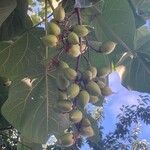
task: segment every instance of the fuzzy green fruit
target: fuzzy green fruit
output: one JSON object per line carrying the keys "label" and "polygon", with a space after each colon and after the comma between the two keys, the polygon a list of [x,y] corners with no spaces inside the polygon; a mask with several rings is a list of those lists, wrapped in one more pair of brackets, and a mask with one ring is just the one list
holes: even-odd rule
{"label": "fuzzy green fruit", "polygon": [[82,75],[83,79],[88,81],[92,80],[93,76],[92,72],[88,70],[86,70]]}
{"label": "fuzzy green fruit", "polygon": [[99,79],[97,83],[100,89],[105,87],[106,86],[105,83],[100,80]]}
{"label": "fuzzy green fruit", "polygon": [[11,82],[8,78],[4,77],[0,77],[0,84],[1,84],[6,87],[9,87],[11,85],[12,81]]}
{"label": "fuzzy green fruit", "polygon": [[106,86],[105,87],[101,89],[102,95],[105,96],[109,96],[113,93],[112,92],[111,88],[110,88]]}
{"label": "fuzzy green fruit", "polygon": [[69,84],[70,84],[69,80],[68,80],[63,76],[60,74],[59,74],[56,79],[57,86],[59,89],[64,90],[67,88],[68,88]]}
{"label": "fuzzy green fruit", "polygon": [[72,133],[64,133],[64,134],[59,137],[61,138],[57,138],[60,140],[58,140],[59,144],[63,147],[69,147],[73,145],[75,143],[74,136]]}
{"label": "fuzzy green fruit", "polygon": [[47,46],[53,47],[57,46],[58,40],[56,36],[54,35],[49,35],[42,37],[42,39],[43,43]]}
{"label": "fuzzy green fruit", "polygon": [[91,66],[89,70],[90,71],[92,72],[92,78],[96,78],[97,74],[97,70],[96,67]]}
{"label": "fuzzy green fruit", "polygon": [[50,34],[57,36],[61,34],[61,30],[59,26],[55,23],[54,22],[50,22],[48,26],[48,30]]}
{"label": "fuzzy green fruit", "polygon": [[72,81],[70,80],[75,80],[77,76],[77,73],[74,69],[70,68],[66,68],[62,71],[64,72],[64,76],[69,80]]}
{"label": "fuzzy green fruit", "polygon": [[111,69],[108,67],[104,67],[99,69],[98,68],[97,75],[97,76],[102,78],[103,76],[103,78],[107,76],[111,73]]}
{"label": "fuzzy green fruit", "polygon": [[98,84],[93,81],[89,81],[91,82],[88,82],[87,87],[86,85],[87,90],[89,93],[90,94],[96,96],[97,96],[101,95],[101,91],[98,85]]}
{"label": "fuzzy green fruit", "polygon": [[90,137],[94,136],[94,131],[92,127],[90,126],[88,127],[81,127],[80,132],[81,135],[85,137]]}
{"label": "fuzzy green fruit", "polygon": [[65,17],[65,12],[64,8],[60,5],[54,10],[53,15],[55,20],[58,21],[63,21]]}
{"label": "fuzzy green fruit", "polygon": [[68,93],[64,92],[59,91],[58,94],[58,98],[63,100],[67,100],[68,98],[67,94]]}
{"label": "fuzzy green fruit", "polygon": [[69,113],[69,118],[71,122],[76,123],[80,122],[81,121],[83,116],[81,111],[79,110],[74,110]]}
{"label": "fuzzy green fruit", "polygon": [[99,101],[99,97],[97,96],[92,96],[91,94],[90,99],[90,103],[94,104],[98,102]]}
{"label": "fuzzy green fruit", "polygon": [[89,120],[90,119],[84,118],[81,120],[81,127],[87,127],[91,126],[91,124]]}
{"label": "fuzzy green fruit", "polygon": [[58,110],[63,113],[65,113],[70,112],[73,108],[73,103],[71,101],[61,100],[57,102],[57,107],[56,105],[57,110]]}
{"label": "fuzzy green fruit", "polygon": [[71,84],[68,88],[67,93],[68,94],[68,98],[72,99],[76,97],[79,93],[80,89],[79,85],[74,83],[75,84]]}
{"label": "fuzzy green fruit", "polygon": [[76,25],[73,29],[74,32],[80,37],[85,37],[89,32],[89,30],[83,25]]}
{"label": "fuzzy green fruit", "polygon": [[62,61],[60,61],[59,64],[60,69],[69,68],[69,66],[66,62]]}
{"label": "fuzzy green fruit", "polygon": [[68,42],[71,44],[79,44],[79,38],[77,34],[73,32],[71,32],[70,34],[69,32],[68,38]]}
{"label": "fuzzy green fruit", "polygon": [[84,90],[80,92],[78,98],[79,105],[82,105],[80,106],[85,107],[85,105],[89,102],[90,98],[90,97],[89,93],[85,90]]}
{"label": "fuzzy green fruit", "polygon": [[107,42],[102,43],[101,48],[101,52],[107,54],[109,54],[114,51],[114,50],[116,46],[118,44],[111,41],[107,41]]}
{"label": "fuzzy green fruit", "polygon": [[77,57],[81,54],[80,49],[80,47],[77,43],[76,45],[72,45],[68,52],[69,55],[76,58]]}

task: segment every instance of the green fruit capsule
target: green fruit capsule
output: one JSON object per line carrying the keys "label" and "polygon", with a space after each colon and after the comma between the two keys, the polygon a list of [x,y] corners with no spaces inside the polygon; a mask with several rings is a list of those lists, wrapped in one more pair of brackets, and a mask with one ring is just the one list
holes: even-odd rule
{"label": "green fruit capsule", "polygon": [[66,62],[62,61],[60,61],[59,64],[60,69],[69,68],[69,66]]}
{"label": "green fruit capsule", "polygon": [[99,69],[98,68],[97,75],[97,76],[103,78],[107,76],[111,73],[111,71],[109,67],[104,67]]}
{"label": "green fruit capsule", "polygon": [[102,95],[105,96],[109,96],[113,93],[112,92],[111,88],[110,88],[106,86],[105,87],[101,89]]}
{"label": "green fruit capsule", "polygon": [[52,22],[50,24],[49,22],[48,29],[49,33],[53,35],[57,36],[61,34],[61,29],[60,28],[56,23]]}
{"label": "green fruit capsule", "polygon": [[105,83],[100,80],[99,79],[97,83],[100,89],[105,87],[106,86]]}
{"label": "green fruit capsule", "polygon": [[63,21],[65,17],[65,12],[64,8],[60,5],[54,10],[53,15],[55,20],[58,21]]}
{"label": "green fruit capsule", "polygon": [[77,76],[77,73],[74,69],[70,68],[66,68],[62,71],[64,72],[64,76],[69,80],[72,81],[70,80],[75,80]]}
{"label": "green fruit capsule", "polygon": [[58,140],[60,145],[63,147],[69,147],[73,145],[75,143],[74,136],[72,133],[64,133],[64,134],[60,136],[59,140]]}
{"label": "green fruit capsule", "polygon": [[56,36],[54,35],[49,35],[42,37],[42,40],[45,45],[50,47],[54,47],[57,46],[58,40]]}
{"label": "green fruit capsule", "polygon": [[62,90],[66,90],[64,89],[68,88],[69,84],[70,84],[69,80],[66,79],[66,78],[59,74],[56,79],[57,87]]}
{"label": "green fruit capsule", "polygon": [[85,107],[85,105],[89,102],[90,98],[90,97],[89,93],[85,90],[84,90],[80,92],[78,98],[79,105],[82,105],[80,106]]}
{"label": "green fruit capsule", "polygon": [[76,123],[80,122],[81,121],[83,116],[81,111],[79,110],[74,110],[69,113],[69,118],[71,122]]}
{"label": "green fruit capsule", "polygon": [[69,32],[68,38],[68,42],[71,44],[79,44],[79,38],[77,34],[73,32],[71,32],[70,34]]}
{"label": "green fruit capsule", "polygon": [[114,51],[114,50],[116,46],[118,44],[111,41],[107,41],[107,42],[102,43],[101,48],[101,52],[107,54],[109,54]]}
{"label": "green fruit capsule", "polygon": [[91,126],[91,124],[89,120],[90,119],[84,118],[81,120],[81,127],[87,127]]}
{"label": "green fruit capsule", "polygon": [[90,126],[88,127],[81,127],[80,132],[81,135],[85,137],[90,137],[94,136],[94,131],[92,127]]}
{"label": "green fruit capsule", "polygon": [[77,57],[81,54],[80,49],[80,47],[77,43],[76,45],[72,45],[68,52],[69,55],[76,58]]}
{"label": "green fruit capsule", "polygon": [[79,85],[74,83],[75,84],[70,85],[70,87],[68,87],[67,94],[68,94],[68,98],[72,99],[76,97],[79,93],[80,89]]}
{"label": "green fruit capsule", "polygon": [[58,110],[63,113],[65,113],[70,112],[73,108],[73,103],[71,101],[61,100],[57,102],[57,110]]}
{"label": "green fruit capsule", "polygon": [[92,72],[88,70],[86,70],[82,75],[83,79],[88,81],[92,80],[93,76]]}
{"label": "green fruit capsule", "polygon": [[96,78],[97,74],[97,70],[96,67],[91,66],[89,70],[92,72],[92,78]]}
{"label": "green fruit capsule", "polygon": [[99,97],[97,96],[92,96],[91,94],[90,99],[90,103],[94,104],[98,102],[99,101]]}
{"label": "green fruit capsule", "polygon": [[64,92],[59,91],[58,94],[58,98],[63,100],[67,100],[68,98],[67,94],[68,93]]}
{"label": "green fruit capsule", "polygon": [[91,82],[88,82],[87,87],[86,85],[87,89],[87,92],[88,90],[89,94],[96,96],[97,96],[101,95],[101,91],[98,85],[96,85],[98,84],[93,81],[89,81]]}
{"label": "green fruit capsule", "polygon": [[76,25],[73,30],[79,37],[85,37],[89,32],[89,31],[85,26],[81,25]]}

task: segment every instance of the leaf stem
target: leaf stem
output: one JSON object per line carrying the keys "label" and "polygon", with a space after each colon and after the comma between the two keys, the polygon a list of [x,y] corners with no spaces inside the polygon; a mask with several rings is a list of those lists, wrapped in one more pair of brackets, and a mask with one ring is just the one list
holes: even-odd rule
{"label": "leaf stem", "polygon": [[[46,67],[45,70],[45,80],[46,84],[45,82],[46,90],[46,107],[47,121],[47,134],[48,132],[48,125],[49,111],[49,103],[48,99],[49,101],[48,94],[48,67]],[[45,0],[45,35],[46,37],[48,33],[47,30],[48,23],[47,20],[47,0]],[[45,57],[47,61],[48,58],[48,46],[45,46]]]}

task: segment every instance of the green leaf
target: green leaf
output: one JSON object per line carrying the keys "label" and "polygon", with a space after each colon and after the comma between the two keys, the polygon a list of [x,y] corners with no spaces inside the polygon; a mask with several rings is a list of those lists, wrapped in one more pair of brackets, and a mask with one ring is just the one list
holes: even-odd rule
{"label": "green leaf", "polygon": [[126,77],[124,81],[126,85],[127,85],[131,88],[138,91],[146,92],[150,92],[150,48],[149,50],[150,44],[150,34],[149,30],[146,29],[146,27],[142,27],[138,29],[137,32],[135,39],[136,39],[136,47],[137,57],[135,57],[128,62],[128,64],[126,64],[127,68],[126,73]]}
{"label": "green leaf", "polygon": [[95,3],[101,1],[99,0],[75,0],[75,7],[83,8],[92,7]]}
{"label": "green leaf", "polygon": [[[27,33],[18,39],[14,44],[0,50],[1,55],[0,66],[0,74],[10,77],[12,81],[12,86],[11,84],[8,100],[4,104],[2,108],[2,112],[4,116],[17,130],[21,132],[23,138],[29,141],[37,143],[45,143],[50,135],[53,134],[57,136],[59,133],[68,128],[70,123],[68,120],[68,114],[62,114],[56,113],[53,109],[53,105],[55,105],[57,97],[57,90],[56,86],[55,81],[56,72],[48,72],[48,67],[45,63],[45,59],[44,55],[45,51],[42,46],[39,38],[43,35],[36,30],[35,34],[33,29],[32,33]],[[57,51],[49,48],[49,59],[54,56]]]}
{"label": "green leaf", "polygon": [[22,143],[18,142],[17,146],[17,150],[43,150],[42,145],[41,144],[33,143],[26,143],[28,142]]}
{"label": "green leaf", "polygon": [[118,43],[119,50],[115,50],[111,55],[107,56],[94,52],[90,49],[91,53],[89,54],[93,55],[90,57],[95,59],[91,59],[94,65],[98,66],[103,65],[108,65],[112,62],[109,61],[116,62],[116,60],[119,60],[120,55],[123,53],[120,40],[124,42],[129,48],[133,49],[134,47],[134,41],[135,29],[136,29],[134,16],[131,8],[128,2],[129,1],[124,0],[120,1],[121,0],[112,0],[114,1],[108,0],[104,0],[104,4],[100,2],[95,5],[92,7],[88,8],[88,10],[85,9],[82,13],[83,19],[84,24],[87,24],[93,27],[94,27],[94,33],[92,30],[88,37],[90,40],[94,38],[95,41],[103,42],[104,41],[111,40],[117,43]]}
{"label": "green leaf", "polygon": [[15,8],[17,5],[16,0],[1,0],[0,3],[0,27],[2,24],[12,12]]}

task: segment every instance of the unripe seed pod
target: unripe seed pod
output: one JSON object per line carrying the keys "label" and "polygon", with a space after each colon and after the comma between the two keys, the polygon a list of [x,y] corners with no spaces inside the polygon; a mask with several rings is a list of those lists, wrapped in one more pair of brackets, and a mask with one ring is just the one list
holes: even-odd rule
{"label": "unripe seed pod", "polygon": [[87,70],[82,74],[83,79],[88,81],[92,80],[93,76],[91,71]]}
{"label": "unripe seed pod", "polygon": [[91,94],[90,99],[90,103],[94,104],[98,102],[99,101],[99,97],[97,96],[92,96]]}
{"label": "unripe seed pod", "polygon": [[65,133],[58,139],[60,140],[58,140],[60,145],[63,147],[69,147],[73,145],[75,143],[74,136],[72,133]]}
{"label": "unripe seed pod", "polygon": [[67,88],[68,88],[69,84],[70,84],[69,80],[66,79],[66,78],[59,74],[56,79],[56,82],[59,89],[64,90]]}
{"label": "unripe seed pod", "polygon": [[70,68],[66,68],[62,71],[64,72],[64,76],[69,80],[75,80],[77,76],[77,73],[74,69]]}
{"label": "unripe seed pod", "polygon": [[73,109],[73,105],[72,101],[61,100],[57,102],[57,108],[60,112],[65,113],[69,112]]}
{"label": "unripe seed pod", "polygon": [[63,100],[67,100],[68,99],[67,94],[68,93],[64,92],[59,91],[58,94],[58,98]]}
{"label": "unripe seed pod", "polygon": [[64,61],[60,61],[59,63],[59,67],[62,69],[65,68],[69,68],[69,65],[65,62]]}
{"label": "unripe seed pod", "polygon": [[57,36],[61,34],[61,30],[59,26],[55,23],[54,22],[50,22],[48,26],[48,30],[50,34]]}
{"label": "unripe seed pod", "polygon": [[84,118],[81,120],[81,127],[87,127],[91,126],[91,124],[89,120],[90,119]]}
{"label": "unripe seed pod", "polygon": [[72,45],[68,52],[69,55],[73,57],[77,57],[81,54],[80,49],[80,47],[77,43],[76,45]]}
{"label": "unripe seed pod", "polygon": [[63,21],[65,17],[65,12],[64,8],[60,5],[54,10],[53,15],[55,20],[58,21]]}
{"label": "unripe seed pod", "polygon": [[85,90],[84,90],[80,92],[78,98],[79,105],[82,105],[80,106],[85,107],[85,105],[89,102],[90,98],[90,97],[89,93]]}
{"label": "unripe seed pod", "polygon": [[110,54],[113,50],[114,52],[114,50],[116,46],[118,44],[111,41],[107,41],[107,42],[102,43],[101,48],[101,52],[106,54]]}
{"label": "unripe seed pod", "polygon": [[90,137],[94,136],[94,132],[92,127],[90,126],[88,127],[81,127],[80,132],[81,135],[85,137]]}
{"label": "unripe seed pod", "polygon": [[1,84],[6,87],[9,87],[11,85],[12,81],[8,80],[10,79],[5,77],[0,77],[0,84]]}
{"label": "unripe seed pod", "polygon": [[81,111],[79,110],[74,110],[69,113],[69,118],[71,122],[76,123],[80,122],[81,121],[83,116]]}
{"label": "unripe seed pod", "polygon": [[89,70],[92,72],[92,77],[95,78],[96,78],[97,74],[97,70],[96,67],[91,66]]}
{"label": "unripe seed pod", "polygon": [[104,77],[108,76],[111,72],[111,69],[109,67],[106,67],[98,69],[97,74],[98,77]]}
{"label": "unripe seed pod", "polygon": [[71,44],[79,44],[79,38],[77,34],[73,32],[71,32],[70,34],[69,32],[68,38],[68,42]]}
{"label": "unripe seed pod", "polygon": [[58,40],[56,36],[54,35],[49,35],[42,37],[42,39],[43,43],[47,46],[53,47],[57,46]]}
{"label": "unripe seed pod", "polygon": [[112,92],[111,88],[110,88],[106,86],[105,87],[101,89],[102,95],[105,96],[109,96],[113,93]]}
{"label": "unripe seed pod", "polygon": [[70,86],[67,91],[68,95],[68,98],[72,99],[76,97],[79,93],[80,89],[79,85],[74,83],[75,84],[70,85]]}
{"label": "unripe seed pod", "polygon": [[89,92],[89,94],[96,96],[97,96],[101,95],[101,91],[98,85],[96,85],[98,84],[93,81],[89,81],[86,87],[88,92]]}
{"label": "unripe seed pod", "polygon": [[89,32],[89,31],[85,26],[81,25],[76,25],[73,30],[79,37],[85,37]]}
{"label": "unripe seed pod", "polygon": [[105,83],[100,80],[99,79],[97,83],[100,89],[105,87],[106,86]]}

